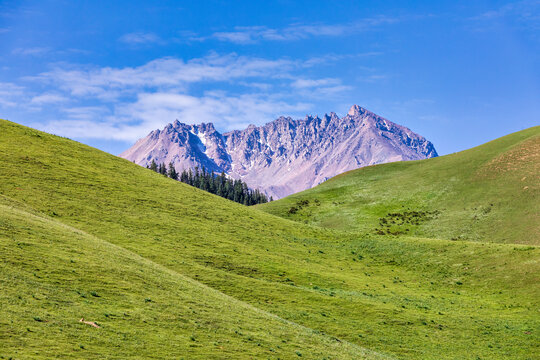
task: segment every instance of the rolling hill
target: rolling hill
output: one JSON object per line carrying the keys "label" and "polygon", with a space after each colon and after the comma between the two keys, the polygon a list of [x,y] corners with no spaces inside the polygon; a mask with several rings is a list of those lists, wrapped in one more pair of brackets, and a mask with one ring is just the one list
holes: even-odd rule
{"label": "rolling hill", "polygon": [[540,126],[508,135],[472,149],[450,155],[424,160],[376,165],[348,172],[335,177],[317,187],[265,205],[259,208],[270,213],[295,220],[330,228],[355,231],[372,235],[407,235],[454,240],[540,245]]}
{"label": "rolling hill", "polygon": [[[321,357],[331,355],[347,358],[379,358],[352,344],[335,340],[261,310],[216,291],[165,267],[75,228],[28,210],[3,198],[0,207],[3,234],[9,230],[10,239],[2,238],[2,264],[0,272],[2,285],[0,333],[2,358],[44,358],[144,358],[217,357],[224,358],[242,355],[246,357],[281,356],[298,353]],[[95,322],[100,328],[90,327],[77,319]]]}
{"label": "rolling hill", "polygon": [[[9,358],[316,358],[321,359],[376,358],[506,358],[527,359],[538,351],[540,321],[537,315],[540,296],[538,281],[540,250],[537,246],[370,234],[317,227],[285,219],[222,199],[79,143],[5,121],[0,121],[0,357]],[[99,329],[80,322],[81,318],[98,324]]]}

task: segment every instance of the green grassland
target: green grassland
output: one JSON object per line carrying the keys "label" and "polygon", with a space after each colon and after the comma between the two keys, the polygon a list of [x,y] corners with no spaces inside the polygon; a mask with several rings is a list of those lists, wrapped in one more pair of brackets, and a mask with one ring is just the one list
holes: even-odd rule
{"label": "green grassland", "polygon": [[[0,120],[0,358],[203,358],[342,359],[353,358],[454,359],[533,358],[539,351],[540,248],[531,245],[444,240],[436,238],[384,235],[325,228],[291,221],[211,195],[85,145]],[[101,326],[97,329],[79,322],[82,317]]]}
{"label": "green grassland", "polygon": [[[336,356],[353,359],[362,356],[362,350],[349,343],[338,343],[329,337],[282,319],[218,292],[156,263],[50,218],[22,210],[14,204],[1,200],[0,211],[3,231],[10,230],[10,238],[2,241],[1,292],[2,316],[0,323],[1,354],[13,358],[130,358],[192,358],[195,354],[202,358],[214,357],[227,358],[241,353],[248,357],[285,356],[300,351],[313,357]],[[96,329],[75,320],[84,316],[88,320],[95,320],[100,328]]]}
{"label": "green grassland", "polygon": [[362,168],[339,175],[314,188],[259,207],[270,213],[295,220],[320,226],[375,235],[408,235],[441,239],[540,245],[540,126],[515,133],[466,151],[428,160],[392,163]]}

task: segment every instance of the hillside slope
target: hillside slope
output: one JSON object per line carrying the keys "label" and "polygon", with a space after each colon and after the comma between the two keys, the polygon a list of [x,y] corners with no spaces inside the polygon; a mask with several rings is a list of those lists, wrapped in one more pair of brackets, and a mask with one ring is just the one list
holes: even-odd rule
{"label": "hillside slope", "polygon": [[[193,358],[265,357],[270,356],[289,357],[299,351],[311,357],[331,356],[352,359],[377,357],[347,342],[339,343],[333,339],[260,310],[223,294],[131,252],[45,216],[28,212],[2,197],[0,201],[0,279],[1,285],[0,358],[136,358],[155,359],[188,357]],[[99,328],[80,322],[82,318],[97,324]],[[4,237],[9,230],[9,238]]]}
{"label": "hillside slope", "polygon": [[[303,225],[236,204],[172,180],[121,159],[80,144],[0,120],[0,194],[4,205],[0,214],[1,274],[2,294],[0,298],[0,357],[48,358],[57,353],[65,357],[81,357],[79,351],[88,351],[87,358],[107,357],[112,358],[138,357],[138,351],[159,358],[161,354],[187,354],[186,358],[300,358],[378,358],[364,347],[397,358],[527,358],[538,349],[540,320],[536,317],[540,296],[538,281],[540,250],[532,246],[459,242],[427,239],[362,236]],[[80,317],[100,323],[100,330],[77,322]],[[140,349],[140,344],[149,344],[148,350]]]}
{"label": "hillside slope", "polygon": [[534,127],[501,138],[469,150],[433,159],[377,165],[342,174],[312,189],[260,207],[264,211],[287,218],[331,228],[351,230],[374,235],[380,234],[411,235],[445,239],[540,245],[540,127]]}

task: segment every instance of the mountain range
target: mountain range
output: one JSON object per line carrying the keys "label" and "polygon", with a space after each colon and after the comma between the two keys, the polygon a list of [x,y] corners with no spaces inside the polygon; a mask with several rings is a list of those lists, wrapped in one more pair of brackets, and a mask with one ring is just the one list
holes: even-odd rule
{"label": "mountain range", "polygon": [[389,162],[415,160],[436,157],[437,153],[432,143],[405,127],[394,123],[358,105],[353,105],[345,116],[340,118],[333,112],[320,117],[310,116],[297,120],[283,116],[262,126],[249,125],[245,130],[236,130],[220,134],[211,122],[194,125],[184,124],[177,120],[169,124],[162,130],[154,130],[119,156],[147,167],[151,162],[173,164],[178,171],[198,167],[219,173],[223,172],[234,179],[241,179],[251,187],[260,189],[270,196],[280,198],[312,187],[340,173],[361,167]]}

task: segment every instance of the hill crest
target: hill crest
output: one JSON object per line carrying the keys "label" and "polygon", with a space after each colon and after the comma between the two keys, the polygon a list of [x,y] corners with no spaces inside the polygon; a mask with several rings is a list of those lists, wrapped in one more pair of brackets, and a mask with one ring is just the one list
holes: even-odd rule
{"label": "hill crest", "polygon": [[259,207],[275,215],[334,229],[362,231],[374,235],[408,235],[457,240],[530,244],[540,245],[540,231],[538,213],[538,201],[540,186],[540,127],[534,127],[502,137],[468,150],[418,162],[381,164],[345,172],[314,188]]}

